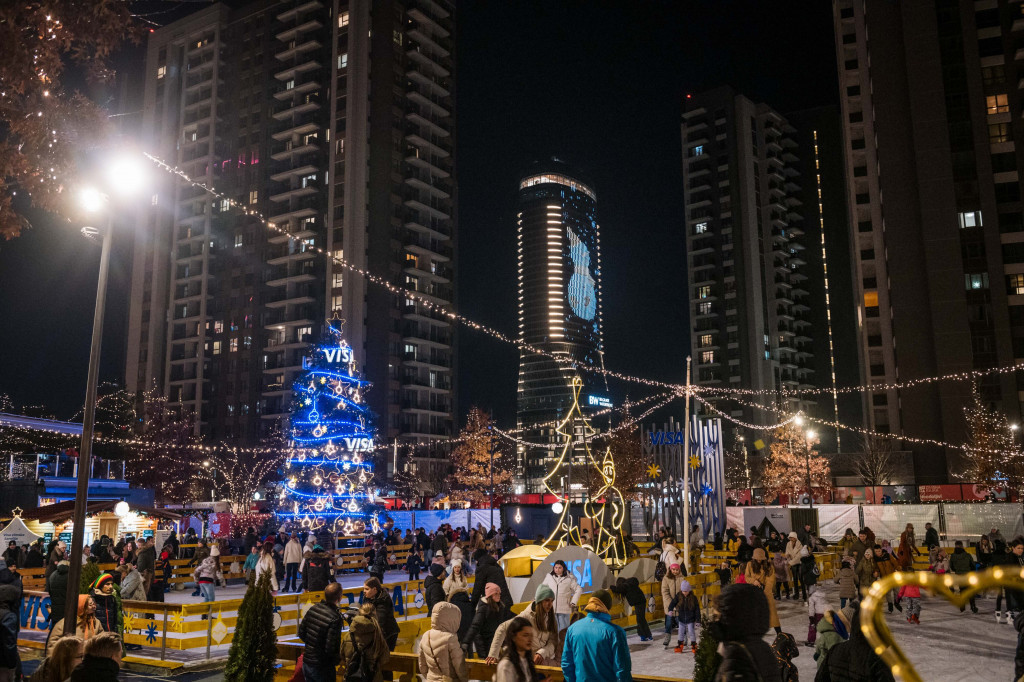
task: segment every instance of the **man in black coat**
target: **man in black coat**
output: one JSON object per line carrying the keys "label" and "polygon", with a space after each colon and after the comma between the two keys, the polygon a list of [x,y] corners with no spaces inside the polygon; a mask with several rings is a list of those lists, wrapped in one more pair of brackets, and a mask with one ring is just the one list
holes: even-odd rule
{"label": "man in black coat", "polygon": [[494,583],[501,588],[501,601],[505,606],[510,608],[513,602],[510,594],[505,575],[494,557],[489,554],[484,554],[478,561],[477,569],[471,601],[474,609],[484,595],[484,591],[487,583]]}
{"label": "man in black coat", "polygon": [[322,591],[331,583],[336,581],[332,559],[323,552],[321,545],[315,545],[312,552],[305,553],[305,565],[303,573],[303,582],[307,591]]}
{"label": "man in black coat", "polygon": [[324,591],[324,599],[310,608],[299,625],[298,636],[305,644],[302,669],[306,682],[333,682],[336,678],[336,668],[340,661],[341,634],[343,622],[338,606],[342,592],[341,585],[332,582]]}
{"label": "man in black coat", "polygon": [[924,541],[926,548],[930,550],[931,548],[940,546],[940,541],[938,532],[930,522],[925,524],[926,531]]}
{"label": "man in black coat", "polygon": [[874,650],[867,640],[860,627],[860,609],[856,609],[851,623],[849,640],[840,642],[827,652],[824,661],[819,661],[818,673],[814,679],[818,682],[837,682],[851,680],[870,680],[878,682],[894,682],[894,678],[889,667]]}
{"label": "man in black coat", "polygon": [[430,574],[424,581],[425,598],[428,609],[428,617],[431,615],[435,604],[445,601],[446,597],[441,577],[445,571],[444,567],[440,564],[432,563],[429,569]]}
{"label": "man in black coat", "polygon": [[59,562],[54,571],[46,578],[46,590],[50,597],[50,610],[49,621],[51,630],[56,622],[63,619],[65,611],[69,563],[66,559]]}

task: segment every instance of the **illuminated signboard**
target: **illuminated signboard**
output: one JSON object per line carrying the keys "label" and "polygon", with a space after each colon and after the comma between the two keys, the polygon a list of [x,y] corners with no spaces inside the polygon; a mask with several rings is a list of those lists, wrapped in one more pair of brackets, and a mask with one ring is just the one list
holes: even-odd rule
{"label": "illuminated signboard", "polygon": [[612,408],[612,403],[608,397],[594,395],[588,395],[588,405],[593,407]]}

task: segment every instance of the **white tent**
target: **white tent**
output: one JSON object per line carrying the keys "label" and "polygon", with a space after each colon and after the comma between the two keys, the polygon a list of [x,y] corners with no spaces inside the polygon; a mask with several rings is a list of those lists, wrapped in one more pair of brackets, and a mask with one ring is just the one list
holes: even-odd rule
{"label": "white tent", "polygon": [[6,549],[10,541],[16,541],[19,546],[26,544],[30,544],[40,537],[29,529],[20,516],[12,519],[10,523],[0,532],[0,543],[1,551]]}

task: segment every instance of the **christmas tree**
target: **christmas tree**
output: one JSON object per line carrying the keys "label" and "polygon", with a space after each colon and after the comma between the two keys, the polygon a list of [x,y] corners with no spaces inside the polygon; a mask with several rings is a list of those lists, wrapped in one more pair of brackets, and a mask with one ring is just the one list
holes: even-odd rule
{"label": "christmas tree", "polygon": [[293,409],[290,434],[291,446],[284,464],[281,517],[314,532],[321,530],[349,534],[363,532],[368,526],[376,533],[383,520],[373,485],[374,420],[363,395],[371,386],[356,373],[354,353],[342,335],[342,321],[335,318],[328,321],[322,341],[313,346],[304,362],[305,371],[293,383]]}
{"label": "christmas tree", "polygon": [[269,572],[264,572],[258,580],[250,583],[238,611],[237,622],[223,678],[229,682],[272,682],[274,678],[277,653],[276,635],[274,625],[275,602],[271,593],[270,576]]}
{"label": "christmas tree", "polygon": [[799,495],[808,493],[808,469],[810,473],[811,484],[815,490],[826,493],[831,490],[832,485],[830,464],[828,458],[820,455],[814,446],[820,441],[812,430],[804,431],[794,419],[776,428],[773,434],[773,441],[770,446],[770,456],[762,472],[762,484],[765,489],[766,500],[773,500],[782,495],[788,495],[793,503]]}

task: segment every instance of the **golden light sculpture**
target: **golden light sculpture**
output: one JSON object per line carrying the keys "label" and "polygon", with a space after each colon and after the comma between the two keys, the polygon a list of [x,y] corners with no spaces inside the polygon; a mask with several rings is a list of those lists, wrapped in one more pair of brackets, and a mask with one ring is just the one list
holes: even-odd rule
{"label": "golden light sculpture", "polygon": [[[561,504],[558,521],[545,543],[556,542],[558,547],[569,544],[584,545],[578,524],[572,523],[570,511],[571,493],[552,487],[552,481],[561,479],[560,470],[572,464],[576,447],[581,447],[584,453],[585,466],[592,468],[591,474],[599,477],[600,485],[595,494],[588,497],[584,505],[584,515],[593,522],[595,530],[589,545],[595,553],[614,565],[623,563],[626,555],[622,532],[626,511],[625,499],[615,485],[615,464],[608,447],[600,464],[595,458],[587,439],[596,433],[582,412],[579,399],[583,384],[580,376],[573,376],[571,383],[573,405],[555,431],[565,439],[559,456],[552,469],[543,480],[544,486]],[[574,438],[574,426],[578,421],[582,425],[583,437],[578,443]],[[602,497],[605,502],[597,503]]]}
{"label": "golden light sculpture", "polygon": [[[861,602],[861,630],[874,650],[889,666],[894,676],[906,682],[924,682],[922,678],[902,649],[894,640],[881,608],[885,601],[885,595],[889,590],[907,585],[915,585],[945,599],[958,607],[964,606],[978,593],[991,588],[1008,587],[1024,590],[1024,569],[1016,570],[1000,567],[995,567],[985,571],[955,576],[951,574],[940,575],[928,572],[895,572],[875,582]],[[962,588],[959,594],[953,592],[953,588]]]}

